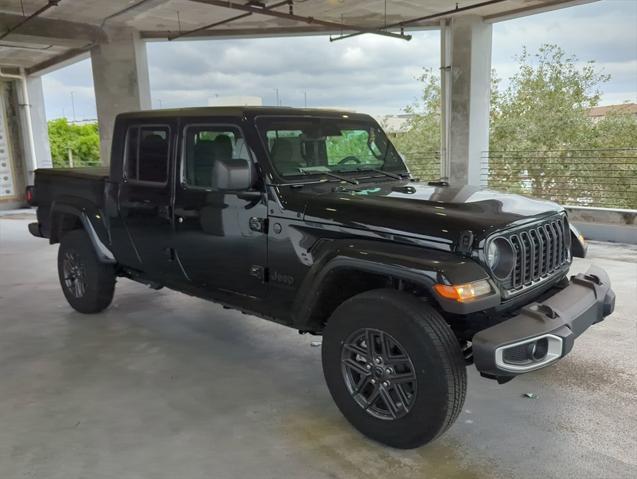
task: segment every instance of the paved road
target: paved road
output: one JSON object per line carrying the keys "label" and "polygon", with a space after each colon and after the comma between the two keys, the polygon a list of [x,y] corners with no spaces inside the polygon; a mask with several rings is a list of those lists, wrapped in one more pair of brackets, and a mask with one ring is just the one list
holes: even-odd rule
{"label": "paved road", "polygon": [[[164,479],[329,478],[379,479],[442,478],[637,478],[637,376],[635,372],[637,299],[637,248],[618,245],[592,244],[589,258],[609,271],[617,294],[617,313],[579,339],[572,354],[553,368],[529,374],[503,386],[480,378],[472,367],[469,371],[469,392],[463,413],[450,431],[435,443],[414,451],[394,451],[364,439],[346,423],[332,402],[322,379],[319,348],[309,346],[314,338],[168,290],[154,291],[123,279],[119,282],[113,306],[99,316],[86,317],[72,311],[60,293],[55,268],[56,248],[25,233],[28,220],[17,216],[0,218],[0,477],[61,479],[142,478]],[[574,270],[584,270],[588,261],[576,261]],[[536,399],[523,398],[525,392],[535,393]]]}

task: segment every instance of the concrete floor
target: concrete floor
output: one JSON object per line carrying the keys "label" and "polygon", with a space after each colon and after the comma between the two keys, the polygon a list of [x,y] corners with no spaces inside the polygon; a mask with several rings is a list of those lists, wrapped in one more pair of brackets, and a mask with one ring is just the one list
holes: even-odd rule
{"label": "concrete floor", "polygon": [[[617,312],[581,337],[571,355],[554,367],[526,375],[503,386],[480,378],[472,366],[469,370],[469,394],[458,422],[437,442],[414,451],[395,451],[367,440],[350,427],[333,404],[322,378],[319,348],[309,346],[313,338],[268,322],[225,310],[215,305],[168,290],[154,291],[125,280],[119,281],[113,306],[93,318],[76,313],[66,304],[59,287],[55,268],[56,248],[26,233],[29,215],[0,218],[0,477],[61,479],[142,478],[239,478],[510,478],[637,478],[637,380],[636,375],[637,247],[592,243],[589,258],[609,271],[617,294]],[[573,269],[582,270],[587,262],[579,260]],[[525,392],[537,394],[536,400],[522,397]]]}

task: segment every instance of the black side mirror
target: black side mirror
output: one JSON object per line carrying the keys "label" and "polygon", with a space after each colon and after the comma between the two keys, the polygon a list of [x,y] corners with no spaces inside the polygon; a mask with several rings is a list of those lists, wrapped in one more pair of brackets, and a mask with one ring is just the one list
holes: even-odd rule
{"label": "black side mirror", "polygon": [[226,160],[218,160],[214,162],[212,177],[212,187],[217,190],[222,191],[238,191],[247,190],[251,188],[253,184],[253,170],[249,160],[245,159],[230,159]]}

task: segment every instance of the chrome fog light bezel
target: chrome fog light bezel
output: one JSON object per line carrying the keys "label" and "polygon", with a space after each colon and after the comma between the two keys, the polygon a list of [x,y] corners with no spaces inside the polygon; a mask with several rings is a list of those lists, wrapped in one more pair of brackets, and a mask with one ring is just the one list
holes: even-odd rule
{"label": "chrome fog light bezel", "polygon": [[[498,368],[504,371],[512,372],[516,373],[532,371],[546,366],[556,361],[562,357],[563,347],[563,339],[553,334],[546,334],[498,347],[495,351],[495,363]],[[506,362],[504,358],[504,352],[508,349],[518,347],[527,344],[534,343],[543,339],[547,339],[548,343],[547,354],[540,360],[536,361],[530,360],[526,363],[514,363]]]}

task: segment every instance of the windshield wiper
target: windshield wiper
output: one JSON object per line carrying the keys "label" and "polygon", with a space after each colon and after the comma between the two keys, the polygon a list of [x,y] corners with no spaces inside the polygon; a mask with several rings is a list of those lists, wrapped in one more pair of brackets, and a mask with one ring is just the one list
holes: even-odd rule
{"label": "windshield wiper", "polygon": [[399,180],[402,179],[408,175],[403,175],[398,173],[394,173],[382,170],[375,168],[366,168],[360,167],[353,170],[348,170],[348,172],[371,172],[378,173],[391,178]]}
{"label": "windshield wiper", "polygon": [[369,171],[382,174],[389,177],[396,179],[400,179],[404,178],[400,175],[395,173],[388,172],[383,170],[372,168],[370,169],[362,169],[359,171]]}
{"label": "windshield wiper", "polygon": [[351,178],[349,178],[335,174],[331,172],[326,171],[324,172],[320,172],[320,174],[323,174],[330,177],[341,180],[341,181],[356,185],[358,185],[359,181],[355,179]]}
{"label": "windshield wiper", "polygon": [[301,174],[306,175],[322,175],[337,179],[343,182],[347,182],[355,185],[359,185],[359,181],[355,179],[349,178],[335,174],[325,168],[326,169],[320,168],[321,169],[300,168]]}
{"label": "windshield wiper", "polygon": [[322,177],[322,179],[306,181],[297,181],[278,183],[269,183],[268,186],[273,186],[277,187],[286,186],[299,188],[307,185],[311,185],[322,184],[330,181]]}

